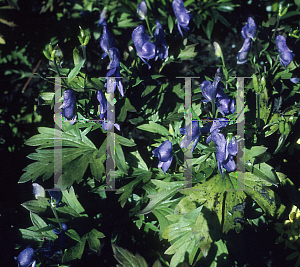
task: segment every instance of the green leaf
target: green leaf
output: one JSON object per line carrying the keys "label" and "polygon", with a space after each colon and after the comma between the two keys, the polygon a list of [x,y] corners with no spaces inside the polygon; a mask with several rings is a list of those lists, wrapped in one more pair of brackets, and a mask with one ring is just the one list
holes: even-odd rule
{"label": "green leaf", "polygon": [[75,192],[73,186],[72,186],[68,189],[70,190],[64,190],[62,191],[63,195],[62,201],[66,203],[69,207],[73,208],[76,212],[80,214],[81,213],[85,212],[84,208],[82,206],[78,200],[75,194]]}
{"label": "green leaf", "polygon": [[209,40],[211,39],[211,36],[213,29],[215,22],[214,24],[214,19],[210,19],[212,20],[209,20],[205,29],[205,32]]}
{"label": "green leaf", "polygon": [[75,47],[73,50],[73,55],[74,65],[77,66],[80,62],[79,50]]}
{"label": "green leaf", "polygon": [[39,241],[43,241],[44,237],[44,235],[45,234],[34,231],[26,229],[19,229],[19,231],[20,231],[22,235],[22,239],[26,239]]}
{"label": "green leaf", "polygon": [[115,139],[117,143],[119,143],[124,146],[131,147],[135,146],[136,144],[135,145],[134,141],[128,139],[117,134],[115,134]]}
{"label": "green leaf", "polygon": [[138,128],[138,129],[150,132],[157,133],[162,135],[167,136],[169,135],[169,131],[164,127],[152,121],[150,121],[149,124],[144,124],[136,127]]}
{"label": "green leaf", "polygon": [[76,241],[81,243],[81,239],[77,232],[73,229],[69,229],[64,233],[72,239]]}
{"label": "green leaf", "polygon": [[[46,223],[41,217],[36,214],[32,212],[30,212],[30,218],[33,224],[38,230],[44,228],[48,226]],[[52,230],[48,230],[48,231],[43,232],[44,236],[45,236],[53,240],[57,238],[57,236]]]}
{"label": "green leaf", "polygon": [[291,260],[295,258],[300,255],[298,251],[296,251],[292,253],[286,257],[286,260]]}
{"label": "green leaf", "polygon": [[121,145],[117,143],[115,143],[115,155],[116,165],[123,173],[127,174],[127,170],[125,158]]}
{"label": "green leaf", "polygon": [[21,204],[23,207],[32,212],[38,213],[41,212],[45,212],[47,208],[49,205],[48,200],[44,198],[40,198],[36,200],[30,200]]}
{"label": "green leaf", "polygon": [[88,233],[87,238],[87,240],[89,244],[89,246],[93,251],[97,252],[99,249],[101,244],[99,238],[103,238],[105,237],[103,233],[100,232],[95,229],[93,229]]}
{"label": "green leaf", "polygon": [[74,67],[71,71],[68,76],[68,84],[70,84],[74,79],[77,75],[84,64],[85,63],[85,59],[84,59]]}
{"label": "green leaf", "polygon": [[179,55],[177,56],[182,60],[192,60],[197,54],[197,52],[195,52],[195,46],[198,44],[191,44],[193,45],[189,45],[185,46],[184,50],[181,50]]}
{"label": "green leaf", "polygon": [[112,244],[112,247],[114,254],[115,259],[122,265],[118,265],[118,266],[131,267],[148,267],[147,263],[146,263],[145,259],[138,254],[134,255],[129,251],[120,247],[116,246],[117,245]]}
{"label": "green leaf", "polygon": [[77,259],[81,259],[81,257],[83,253],[86,241],[86,235],[85,235],[81,238],[81,242],[79,242],[74,246],[66,249],[62,258],[62,263],[64,263],[73,260],[77,258]]}
{"label": "green leaf", "polygon": [[[165,189],[155,194],[148,195],[148,196],[151,200],[149,204],[139,213],[139,215],[143,215],[151,212],[157,207],[164,201],[171,198],[173,196],[178,192],[178,190],[183,188],[184,186],[184,182],[168,182],[168,189]],[[159,181],[157,180],[152,180],[153,183],[157,183]],[[161,185],[166,186],[162,184],[164,183],[158,183]]]}

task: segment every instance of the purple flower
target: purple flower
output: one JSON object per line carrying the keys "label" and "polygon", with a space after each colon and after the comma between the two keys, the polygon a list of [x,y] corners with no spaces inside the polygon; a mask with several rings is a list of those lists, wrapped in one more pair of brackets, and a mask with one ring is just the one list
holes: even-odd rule
{"label": "purple flower", "polygon": [[[199,140],[199,139],[201,132],[198,121],[192,121],[192,130],[191,135],[192,134],[191,138],[189,138],[187,137],[191,134],[190,133],[187,133],[184,137],[181,143],[181,148],[185,147],[186,149],[190,143],[191,142],[187,139],[192,139],[190,140],[194,142],[193,143],[191,149],[191,154],[193,154],[193,152]],[[180,133],[184,135],[185,133],[185,126],[184,128],[180,128]]]}
{"label": "purple flower", "polygon": [[172,162],[173,158],[172,144],[171,142],[167,140],[168,141],[164,141],[159,147],[152,151],[153,155],[156,157],[158,157],[159,161],[158,168],[162,168],[164,175],[169,168]]}
{"label": "purple flower", "polygon": [[63,91],[63,103],[60,107],[62,110],[62,116],[69,120],[70,124],[73,125],[76,121],[77,116],[76,109],[76,99],[74,91],[70,89]]}
{"label": "purple flower", "polygon": [[207,123],[203,128],[209,128],[209,132],[211,133],[207,138],[206,143],[208,143],[212,141],[212,139],[213,135],[220,132],[220,129],[226,127],[228,124],[228,120],[226,119],[217,119],[212,122]]}
{"label": "purple flower", "polygon": [[[118,49],[114,47],[110,49],[109,48],[109,53],[111,61],[110,62],[107,68],[109,70],[106,76],[107,76],[106,81],[105,79],[106,84],[105,84],[108,93],[112,93],[115,91],[116,85],[118,85],[118,89],[121,95],[124,96],[123,86],[121,81],[122,77],[120,73],[120,53]],[[107,79],[108,77],[112,77],[111,76],[115,78]]]}
{"label": "purple flower", "polygon": [[156,61],[158,57],[162,59],[166,59],[168,56],[168,47],[167,49],[165,38],[164,40],[165,33],[159,21],[157,19],[156,24],[156,28],[154,34],[155,38],[156,38],[155,42],[156,50],[156,54],[155,61]]}
{"label": "purple flower", "polygon": [[252,44],[252,40],[249,36],[249,38],[246,38],[244,41],[242,48],[239,50],[237,58],[237,64],[245,64],[248,60],[248,54],[251,48]]}
{"label": "purple flower", "polygon": [[141,20],[144,20],[147,15],[147,6],[145,1],[141,1],[141,3],[137,5],[137,12]]}
{"label": "purple flower", "polygon": [[108,9],[104,8],[100,15],[100,20],[99,18],[98,26],[100,25],[105,26],[107,25],[105,20],[107,15],[107,10]]}
{"label": "purple flower", "polygon": [[225,116],[231,114],[233,114],[235,111],[235,100],[227,96],[224,92],[222,86],[218,86],[217,90],[216,99],[216,106],[222,115]]}
{"label": "purple flower", "polygon": [[281,65],[285,68],[290,64],[293,59],[294,56],[296,55],[292,53],[292,51],[287,47],[286,43],[286,39],[284,36],[280,35],[278,35],[275,40],[275,41],[279,55],[279,60]]}
{"label": "purple flower", "polygon": [[202,95],[207,99],[205,100],[201,100],[205,103],[209,102],[210,101],[215,99],[216,97],[216,96],[218,85],[221,79],[220,68],[218,68],[216,74],[215,78],[212,84],[210,81],[204,81],[201,85],[201,89]]}
{"label": "purple flower", "polygon": [[216,145],[216,152],[217,150],[216,157],[218,165],[218,168],[223,178],[223,166],[228,172],[232,172],[236,169],[236,165],[234,159],[233,161],[233,156],[236,156],[237,152],[237,143],[235,138],[232,138],[230,142],[228,138],[226,141],[224,135],[216,131],[213,131],[213,132],[210,137],[210,138],[207,139],[207,142],[214,141]]}
{"label": "purple flower", "polygon": [[112,34],[107,27],[108,26],[103,26],[103,33],[100,37],[100,45],[103,51],[105,51],[106,52],[102,54],[102,58],[105,58],[107,55],[109,51],[109,49],[115,46],[115,42],[114,38]]}
{"label": "purple flower", "polygon": [[252,40],[255,38],[257,30],[257,27],[253,18],[249,17],[248,16],[248,21],[244,27],[242,29],[241,33],[244,39],[245,39],[242,48],[239,50],[238,54],[237,59],[237,64],[245,64],[248,60],[248,54],[252,46]]}
{"label": "purple flower", "polygon": [[242,29],[241,33],[244,39],[249,38],[254,39],[256,35],[257,30],[257,26],[256,26],[255,22],[252,17],[248,17],[247,23],[246,24]]}
{"label": "purple flower", "polygon": [[67,225],[65,223],[61,223],[62,227],[62,229],[60,228],[51,230],[57,235],[58,235],[58,240],[60,248],[61,247],[63,247],[65,239],[65,231],[67,231]]}
{"label": "purple flower", "polygon": [[299,83],[300,82],[300,78],[296,77],[292,77],[294,78],[290,78],[290,81],[295,84]]}
{"label": "purple flower", "polygon": [[100,123],[104,131],[110,130],[113,126],[113,125],[119,130],[120,130],[120,126],[118,124],[114,123],[112,123],[112,120],[107,121],[107,100],[103,92],[99,90],[97,92],[97,99],[99,102],[100,106],[99,110],[100,114]]}
{"label": "purple flower", "polygon": [[99,110],[100,114],[100,120],[102,120],[104,118],[105,114],[107,111],[107,100],[104,93],[102,91],[98,90],[97,93],[97,99],[99,102],[100,106]]}
{"label": "purple flower", "polygon": [[42,246],[42,247],[39,248],[35,251],[40,254],[41,254],[46,257],[52,257],[55,252],[54,243],[53,241],[49,240],[45,240]]}
{"label": "purple flower", "polygon": [[58,188],[53,188],[53,189],[49,191],[49,195],[55,200],[55,206],[58,207],[60,202],[62,198],[62,193],[60,189]]}
{"label": "purple flower", "polygon": [[18,266],[19,267],[35,267],[36,265],[35,254],[33,249],[29,246],[23,250],[18,256],[19,257],[14,257],[15,260],[17,260]]}
{"label": "purple flower", "polygon": [[189,29],[188,25],[189,25],[190,20],[193,18],[192,15],[188,14],[188,12],[184,6],[184,4],[182,0],[174,0],[172,3],[173,8],[175,15],[177,19],[177,23],[178,29],[183,38],[183,34],[181,28],[181,27],[186,31],[190,30]]}
{"label": "purple flower", "polygon": [[139,26],[133,30],[132,37],[133,42],[136,48],[138,56],[142,59],[141,60],[147,64],[149,69],[152,67],[144,60],[147,59],[152,59],[155,57],[156,51],[155,45],[149,41],[151,39],[150,38],[145,31],[143,25]]}

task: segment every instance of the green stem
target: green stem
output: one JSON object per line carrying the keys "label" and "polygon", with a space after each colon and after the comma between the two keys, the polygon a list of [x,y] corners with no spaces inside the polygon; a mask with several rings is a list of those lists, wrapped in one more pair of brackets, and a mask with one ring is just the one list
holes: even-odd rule
{"label": "green stem", "polygon": [[281,16],[277,15],[277,18],[275,30],[272,36],[272,39],[274,39],[278,28],[279,26],[280,17]]}
{"label": "green stem", "polygon": [[145,19],[148,29],[148,30],[150,34],[150,36],[153,36],[153,34],[148,21],[148,17],[146,15]]}
{"label": "green stem", "polygon": [[212,106],[212,116],[214,120],[215,117],[215,101],[214,98],[211,102]]}
{"label": "green stem", "polygon": [[62,225],[59,220],[59,218],[56,211],[56,207],[53,207],[51,204],[51,208],[56,219],[58,223],[61,230],[63,229],[62,226]]}
{"label": "green stem", "polygon": [[256,92],[256,98],[257,114],[257,129],[260,129],[260,94],[257,94]]}
{"label": "green stem", "polygon": [[[84,83],[84,87],[85,89],[87,78],[87,64],[85,60],[85,75]],[[87,58],[86,53],[86,45],[82,45],[83,56],[86,61]]]}
{"label": "green stem", "polygon": [[[55,68],[56,71],[60,78],[61,76],[59,69],[55,60],[52,62],[54,62]],[[63,82],[66,88],[68,87],[67,83],[66,83],[65,79],[62,79]]]}

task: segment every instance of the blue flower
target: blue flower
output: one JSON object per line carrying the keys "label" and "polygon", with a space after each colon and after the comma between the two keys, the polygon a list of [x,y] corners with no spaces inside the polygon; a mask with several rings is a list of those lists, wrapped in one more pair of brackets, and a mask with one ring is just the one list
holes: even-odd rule
{"label": "blue flower", "polygon": [[148,65],[148,69],[152,68],[151,67],[145,60],[146,59],[152,59],[155,57],[156,51],[155,45],[149,41],[151,39],[150,38],[145,31],[143,25],[139,26],[133,30],[132,37],[133,42],[137,51],[138,56],[140,57],[142,61],[146,63]]}
{"label": "blue flower", "polygon": [[147,6],[145,1],[141,1],[141,3],[137,5],[137,12],[141,20],[144,20],[147,15]]}
{"label": "blue flower", "polygon": [[245,64],[248,60],[248,54],[251,48],[252,44],[252,40],[249,36],[249,38],[246,38],[244,41],[242,48],[239,50],[237,58],[237,64]]}
{"label": "blue flower", "polygon": [[55,252],[54,242],[50,240],[45,240],[42,246],[42,247],[39,248],[35,251],[40,254],[41,254],[46,257],[52,257]]}
{"label": "blue flower", "polygon": [[279,55],[279,60],[281,65],[285,68],[290,64],[293,59],[294,56],[296,55],[292,53],[292,51],[287,47],[286,43],[286,39],[284,36],[280,35],[278,35],[275,40],[275,41]]}
{"label": "blue flower", "polygon": [[55,206],[58,207],[61,201],[62,197],[62,191],[58,188],[54,188],[51,190],[49,190],[49,194],[51,197],[52,198],[55,200]]}
{"label": "blue flower", "polygon": [[104,8],[100,15],[100,20],[99,18],[98,26],[100,25],[105,26],[107,25],[105,20],[107,15],[107,10],[108,9]]}
{"label": "blue flower", "polygon": [[226,127],[228,124],[228,120],[226,119],[217,119],[212,122],[207,123],[203,128],[209,128],[209,132],[211,133],[207,138],[206,143],[208,143],[212,141],[212,139],[213,135],[220,132],[220,129]]}
{"label": "blue flower", "polygon": [[[199,140],[199,139],[201,132],[198,121],[192,121],[192,130],[191,135],[192,133],[191,140],[193,143],[191,149],[191,154],[193,154],[193,152]],[[190,143],[190,141],[188,139],[189,133],[187,133],[184,137],[181,143],[181,148],[185,147],[186,149]],[[184,128],[180,128],[180,132],[181,134],[185,134],[185,126]]]}
{"label": "blue flower", "polygon": [[244,39],[245,39],[242,47],[239,51],[238,53],[237,60],[237,64],[245,64],[248,60],[248,53],[249,53],[252,46],[252,40],[255,38],[257,30],[257,27],[253,18],[249,17],[248,16],[248,20],[246,24],[242,29],[241,33]]}
{"label": "blue flower", "polygon": [[183,34],[181,28],[181,27],[186,31],[190,30],[189,29],[188,25],[189,25],[190,20],[193,18],[192,15],[188,14],[188,12],[184,6],[184,4],[182,0],[174,0],[172,3],[173,8],[175,15],[177,19],[177,23],[178,29],[183,38]]}
{"label": "blue flower", "polygon": [[202,94],[206,99],[207,100],[202,100],[202,102],[206,103],[210,101],[215,99],[216,97],[217,90],[219,83],[221,79],[220,67],[219,69],[218,67],[215,78],[212,84],[210,81],[205,81],[199,86],[201,86],[201,90]]}
{"label": "blue flower", "polygon": [[110,49],[109,48],[109,53],[111,61],[110,62],[107,68],[109,70],[106,76],[107,77],[113,77],[115,78],[107,79],[106,77],[105,83],[106,81],[105,87],[107,88],[107,92],[112,94],[115,90],[117,84],[118,85],[118,89],[121,95],[124,96],[123,86],[121,81],[122,77],[120,73],[120,53],[118,49],[114,47]]}
{"label": "blue flower", "polygon": [[108,26],[103,26],[103,33],[100,37],[100,45],[103,51],[105,51],[106,52],[102,54],[102,58],[104,58],[108,55],[109,51],[110,48],[115,47],[115,42],[114,38],[112,34],[107,27]]}
{"label": "blue flower", "polygon": [[218,86],[217,90],[216,99],[216,106],[222,115],[225,116],[231,114],[233,114],[235,111],[235,100],[227,96],[224,92],[222,86]]}
{"label": "blue flower", "polygon": [[237,152],[237,143],[235,138],[232,138],[230,142],[228,138],[226,141],[224,135],[216,131],[213,131],[213,132],[207,140],[207,142],[213,141],[216,145],[216,152],[217,150],[216,156],[218,167],[219,170],[223,178],[223,166],[228,172],[232,172],[236,169],[236,165],[233,156],[236,156]]}
{"label": "blue flower", "polygon": [[155,42],[156,50],[156,54],[155,61],[156,61],[158,57],[162,59],[166,59],[168,56],[168,47],[167,49],[165,38],[164,40],[165,33],[159,21],[157,20],[156,24],[156,28],[154,34],[155,38],[156,38]]}
{"label": "blue flower", "polygon": [[51,230],[57,235],[58,235],[58,240],[60,248],[61,247],[63,247],[65,239],[65,233],[67,230],[67,225],[65,223],[61,223],[62,227],[62,229],[60,228]]}
{"label": "blue flower", "polygon": [[300,82],[300,78],[296,77],[292,77],[294,78],[290,78],[290,81],[295,84],[299,83]]}
{"label": "blue flower", "polygon": [[244,39],[249,38],[254,39],[256,35],[257,29],[256,23],[255,22],[252,17],[248,17],[247,23],[246,24],[242,29],[241,33]]}
{"label": "blue flower", "polygon": [[35,253],[33,249],[29,246],[23,250],[18,256],[19,257],[14,257],[15,260],[17,260],[18,266],[19,267],[34,267],[36,266]]}
{"label": "blue flower", "polygon": [[77,116],[76,109],[76,97],[74,91],[70,89],[63,91],[63,103],[60,107],[62,110],[62,116],[69,120],[70,124],[73,125],[76,121]]}
{"label": "blue flower", "polygon": [[107,121],[107,100],[103,92],[99,90],[97,92],[97,99],[99,102],[100,106],[99,110],[100,114],[100,123],[104,131],[110,130],[113,126],[113,125],[119,130],[120,130],[120,126],[116,123],[112,123],[112,121],[111,120]]}
{"label": "blue flower", "polygon": [[40,185],[36,183],[34,183],[32,184],[33,188],[33,194],[34,194],[36,199],[39,199],[41,196],[42,198],[45,197],[45,192],[44,188]]}
{"label": "blue flower", "polygon": [[156,157],[158,157],[159,161],[158,168],[162,168],[164,175],[169,168],[172,162],[173,158],[172,144],[171,142],[167,140],[168,141],[164,141],[159,147],[152,151],[153,155]]}

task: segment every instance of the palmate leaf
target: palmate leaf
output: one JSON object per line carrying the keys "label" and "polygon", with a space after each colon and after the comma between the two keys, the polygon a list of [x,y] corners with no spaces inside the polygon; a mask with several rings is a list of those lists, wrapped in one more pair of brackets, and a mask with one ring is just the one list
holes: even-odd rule
{"label": "palmate leaf", "polygon": [[199,247],[203,256],[206,257],[213,242],[220,240],[222,231],[227,234],[229,230],[234,229],[238,232],[243,228],[242,222],[244,217],[245,199],[248,196],[255,200],[260,207],[264,210],[264,212],[273,216],[279,208],[280,204],[275,193],[269,188],[273,183],[263,179],[250,172],[246,172],[244,181],[240,181],[244,186],[243,191],[236,190],[236,174],[232,172],[229,176],[226,172],[223,177],[219,174],[214,176],[206,182],[193,187],[180,190],[180,192],[188,196],[181,199],[174,210],[174,214],[165,217],[172,223],[165,228],[162,237],[171,241],[171,247],[167,248],[166,254],[174,254],[171,261],[170,267],[175,266],[184,260],[186,253],[188,253],[190,265],[193,261]]}
{"label": "palmate leaf", "polygon": [[83,178],[84,173],[89,165],[90,161],[93,161],[97,153],[97,149],[94,145],[76,125],[70,131],[65,132],[52,128],[48,128],[42,127],[38,128],[39,134],[36,135],[27,140],[26,144],[32,146],[39,146],[35,153],[28,155],[28,158],[38,161],[29,165],[24,169],[25,173],[20,178],[19,183],[23,183],[30,180],[34,181],[41,176],[45,180],[49,179],[55,172],[53,171],[60,172],[59,166],[62,166],[62,189],[65,189],[71,186],[75,181],[79,183]]}
{"label": "palmate leaf", "polygon": [[138,254],[134,255],[129,251],[123,248],[116,246],[113,244],[112,243],[112,247],[114,254],[115,259],[121,264],[117,264],[117,267],[148,267],[148,265],[144,258],[137,253]]}

